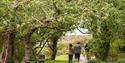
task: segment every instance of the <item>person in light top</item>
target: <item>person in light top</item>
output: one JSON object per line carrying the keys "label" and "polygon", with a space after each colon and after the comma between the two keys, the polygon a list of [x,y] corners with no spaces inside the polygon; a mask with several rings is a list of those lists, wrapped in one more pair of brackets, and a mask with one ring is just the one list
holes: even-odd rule
{"label": "person in light top", "polygon": [[68,63],[72,63],[73,59],[73,56],[74,52],[72,44],[69,44],[69,49],[68,54],[69,58]]}

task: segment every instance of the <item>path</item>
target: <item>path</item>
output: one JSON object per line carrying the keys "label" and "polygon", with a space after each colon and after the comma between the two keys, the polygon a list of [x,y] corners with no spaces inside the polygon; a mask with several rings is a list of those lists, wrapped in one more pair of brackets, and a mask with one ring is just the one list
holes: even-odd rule
{"label": "path", "polygon": [[80,63],[87,63],[87,61],[86,57],[81,55],[80,58]]}

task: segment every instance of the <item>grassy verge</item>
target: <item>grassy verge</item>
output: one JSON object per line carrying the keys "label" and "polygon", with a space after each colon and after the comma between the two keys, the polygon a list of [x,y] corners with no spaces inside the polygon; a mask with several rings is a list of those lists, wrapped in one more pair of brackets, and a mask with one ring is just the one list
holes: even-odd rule
{"label": "grassy verge", "polygon": [[[46,60],[45,63],[68,63],[68,55],[59,55],[61,56],[57,56],[55,61],[50,60]],[[35,63],[33,60],[31,63]],[[74,61],[73,63],[75,63]]]}

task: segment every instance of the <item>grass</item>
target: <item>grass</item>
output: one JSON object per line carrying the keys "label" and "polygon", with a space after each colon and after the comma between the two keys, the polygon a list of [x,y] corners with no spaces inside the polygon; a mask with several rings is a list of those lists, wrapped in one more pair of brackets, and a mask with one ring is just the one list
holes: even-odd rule
{"label": "grass", "polygon": [[53,61],[46,61],[46,63],[69,63],[67,61],[57,60]]}
{"label": "grass", "polygon": [[59,55],[61,56],[57,56],[55,61],[51,61],[49,60],[45,62],[47,63],[68,63],[68,55]]}
{"label": "grass", "polygon": [[[55,61],[49,60],[45,61],[45,63],[68,63],[68,55],[59,55],[61,56],[57,56]],[[32,61],[31,63],[36,63]]]}
{"label": "grass", "polygon": [[59,55],[61,56],[57,56],[56,59],[57,60],[68,60],[68,55]]}
{"label": "grass", "polygon": [[[45,63],[68,63],[68,55],[59,55],[61,56],[57,56],[55,61],[50,60],[46,60]],[[121,59],[115,62],[97,62],[100,63],[125,63],[125,58],[123,59]],[[33,60],[31,63],[35,63]],[[74,61],[73,63],[75,63]]]}
{"label": "grass", "polygon": [[66,55],[59,55],[61,56],[57,56],[55,61],[51,61],[51,60],[46,61],[46,63],[68,63],[68,56]]}

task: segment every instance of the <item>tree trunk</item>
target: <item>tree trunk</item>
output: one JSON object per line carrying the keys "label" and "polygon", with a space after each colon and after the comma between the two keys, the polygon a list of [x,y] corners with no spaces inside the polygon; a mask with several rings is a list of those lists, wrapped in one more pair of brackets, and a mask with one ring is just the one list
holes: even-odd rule
{"label": "tree trunk", "polygon": [[107,60],[110,48],[110,41],[112,37],[110,36],[112,36],[111,33],[110,27],[107,26],[109,25],[105,25],[106,23],[103,25],[105,26],[101,28],[103,28],[102,34],[104,35],[100,38],[104,41],[102,49],[104,49],[104,51],[102,51],[101,55],[102,53],[101,57],[102,55],[102,59],[100,60],[106,61]]}
{"label": "tree trunk", "polygon": [[28,34],[24,36],[23,41],[25,53],[24,57],[21,63],[30,63],[30,59],[32,54],[31,53],[32,51],[31,50],[30,39],[31,35]]}
{"label": "tree trunk", "polygon": [[[57,49],[54,49],[51,56],[51,60],[55,60],[57,51]],[[56,46],[55,48],[57,48]]]}
{"label": "tree trunk", "polygon": [[25,53],[23,58],[21,62],[22,63],[30,63],[31,56],[33,52],[32,51],[32,43],[30,41],[31,36],[33,33],[34,32],[40,27],[36,27],[31,29],[30,29],[27,34],[26,33],[23,37],[23,41]]}
{"label": "tree trunk", "polygon": [[5,36],[4,42],[5,40],[4,46],[3,44],[3,49],[0,56],[0,63],[14,63],[14,58],[13,60],[14,54],[14,44],[15,38],[15,34],[14,30],[7,30],[5,33],[4,37]]}
{"label": "tree trunk", "polygon": [[107,60],[110,48],[110,41],[108,41],[103,44],[104,46],[104,51],[101,53],[103,53],[102,56],[103,56],[102,60],[106,61]]}
{"label": "tree trunk", "polygon": [[55,60],[57,52],[57,42],[58,38],[54,37],[52,38],[51,39],[51,44],[49,46],[50,50],[51,48],[52,53],[50,58],[51,60]]}
{"label": "tree trunk", "polygon": [[[33,53],[31,47],[32,49],[32,43],[30,41],[31,36],[37,29],[41,27],[41,25],[39,26],[37,26],[33,28],[29,29],[28,33],[26,33],[23,37],[23,42],[25,51],[24,56],[21,62],[22,63],[30,63],[31,56]],[[46,17],[41,20],[42,21],[46,21]],[[42,23],[42,25],[43,25],[43,24]]]}

